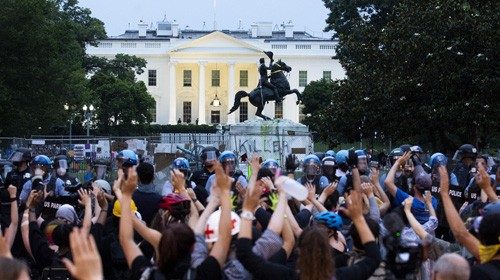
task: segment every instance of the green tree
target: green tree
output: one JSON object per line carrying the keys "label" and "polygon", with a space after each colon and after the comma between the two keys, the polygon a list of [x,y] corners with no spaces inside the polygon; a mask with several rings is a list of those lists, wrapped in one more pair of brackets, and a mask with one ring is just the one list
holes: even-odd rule
{"label": "green tree", "polygon": [[85,45],[93,43],[98,39],[105,37],[103,22],[91,17],[90,10],[78,7],[75,0],[60,1],[38,0],[2,0],[0,14],[0,72],[0,121],[2,129],[2,135],[13,136],[28,136],[32,134],[49,133],[58,127],[67,125],[69,116],[63,109],[64,104],[80,105],[90,96],[87,90],[84,67]]}
{"label": "green tree", "polygon": [[[324,0],[325,6],[331,10],[327,22],[326,31],[336,31],[335,36],[339,41],[335,54],[347,72],[347,79],[339,83],[340,87],[335,93],[330,119],[341,122],[345,121],[350,129],[360,128],[364,135],[372,135],[376,131],[396,141],[414,141],[435,149],[452,150],[462,143],[467,142],[483,146],[494,137],[498,137],[497,124],[499,99],[495,97],[498,91],[498,44],[499,40],[498,25],[498,5],[495,1],[443,0],[412,1],[408,0],[395,1],[390,0]],[[333,125],[334,129],[346,130],[344,125]]]}
{"label": "green tree", "polygon": [[90,79],[89,86],[92,92],[93,102],[97,108],[95,118],[99,133],[108,134],[112,133],[115,126],[117,128],[126,126],[147,124],[152,121],[151,110],[155,105],[155,100],[147,91],[145,84],[141,81],[136,80],[135,75],[143,74],[146,63],[144,59],[133,56],[118,54],[114,59],[110,60],[103,58],[90,58],[87,65],[89,70],[93,74]]}

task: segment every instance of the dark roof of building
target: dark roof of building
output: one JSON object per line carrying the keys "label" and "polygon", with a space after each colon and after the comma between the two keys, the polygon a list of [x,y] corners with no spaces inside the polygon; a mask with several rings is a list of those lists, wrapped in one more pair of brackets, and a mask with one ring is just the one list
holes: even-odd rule
{"label": "dark roof of building", "polygon": [[[267,42],[290,41],[332,41],[332,39],[315,37],[304,31],[293,31],[293,38],[285,38],[285,31],[273,31],[271,36],[252,38],[250,31],[238,30],[221,30],[219,31],[238,39],[263,39]],[[147,30],[145,37],[139,37],[139,30],[126,30],[124,34],[108,37],[111,40],[158,40],[169,41],[172,36],[157,36],[156,30]],[[179,31],[179,39],[197,39],[213,32],[213,30],[193,30],[188,29]]]}

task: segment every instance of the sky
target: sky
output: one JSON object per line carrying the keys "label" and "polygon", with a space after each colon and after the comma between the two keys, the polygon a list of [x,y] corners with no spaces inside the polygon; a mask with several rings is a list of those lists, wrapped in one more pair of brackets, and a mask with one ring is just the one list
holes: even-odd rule
{"label": "sky", "polygon": [[328,11],[324,6],[322,0],[255,0],[249,1],[239,0],[116,0],[80,0],[79,5],[91,9],[92,15],[104,22],[108,36],[114,36],[122,34],[127,29],[137,29],[137,23],[141,20],[147,23],[153,23],[156,27],[156,23],[166,18],[169,22],[175,20],[179,23],[179,28],[184,29],[187,25],[192,29],[203,30],[203,23],[205,22],[205,30],[213,30],[214,22],[214,11],[218,30],[225,29],[237,30],[240,22],[243,30],[249,30],[252,23],[262,21],[272,22],[278,25],[291,20],[296,31],[306,31],[314,36],[330,38],[332,34],[322,33],[323,29],[326,25],[325,21],[328,15]]}

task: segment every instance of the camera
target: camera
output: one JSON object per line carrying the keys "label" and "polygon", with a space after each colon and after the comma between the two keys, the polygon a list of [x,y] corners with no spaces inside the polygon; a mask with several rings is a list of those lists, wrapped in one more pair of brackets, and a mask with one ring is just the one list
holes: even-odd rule
{"label": "camera", "polygon": [[389,233],[383,240],[385,246],[387,250],[386,261],[386,265],[393,275],[393,279],[416,279],[417,272],[420,267],[422,259],[422,245],[417,243],[409,242],[405,242],[401,237],[401,233],[404,227],[404,224],[401,216],[396,213],[389,213],[384,218],[383,222]]}
{"label": "camera", "polygon": [[34,178],[32,182],[32,190],[39,191],[43,191],[45,187],[45,184],[44,184],[42,179],[40,178]]}
{"label": "camera", "polygon": [[380,163],[377,161],[370,161],[370,168],[374,168],[379,169],[380,167]]}

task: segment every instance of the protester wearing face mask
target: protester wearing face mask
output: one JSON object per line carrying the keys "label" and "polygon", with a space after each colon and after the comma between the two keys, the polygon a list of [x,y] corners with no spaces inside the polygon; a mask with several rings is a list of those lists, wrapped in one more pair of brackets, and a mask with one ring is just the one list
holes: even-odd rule
{"label": "protester wearing face mask", "polygon": [[33,160],[30,165],[33,173],[30,181],[28,181],[23,185],[22,190],[20,196],[20,202],[25,203],[32,189],[39,190],[43,190],[46,186],[49,193],[49,195],[58,196],[68,196],[69,194],[64,187],[64,182],[59,178],[55,178],[51,175],[50,170],[52,163],[48,157],[44,155],[37,155]]}

